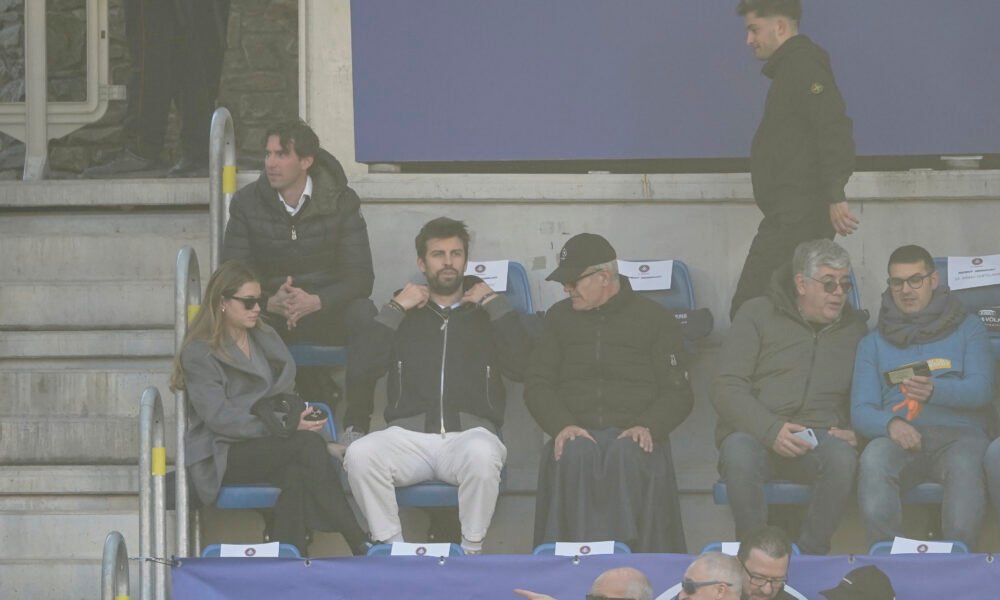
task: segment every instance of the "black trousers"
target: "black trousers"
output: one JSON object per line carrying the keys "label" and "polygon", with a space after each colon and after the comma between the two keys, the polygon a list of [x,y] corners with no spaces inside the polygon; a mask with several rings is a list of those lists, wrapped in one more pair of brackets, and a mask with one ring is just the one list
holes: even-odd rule
{"label": "black trousers", "polygon": [[[369,429],[370,420],[374,407],[374,392],[377,380],[359,375],[357,367],[352,358],[351,348],[356,340],[376,316],[377,310],[373,302],[368,298],[353,300],[341,309],[323,310],[309,315],[300,320],[294,329],[288,330],[284,319],[268,314],[268,321],[279,333],[287,344],[347,345],[348,357],[346,371],[347,405],[344,427],[351,426],[366,433]],[[322,402],[333,406],[335,402],[329,395],[332,388],[330,370],[325,367],[306,367],[297,369],[296,388],[305,401]]]}
{"label": "black trousers", "polygon": [[164,144],[168,116],[172,101],[176,102],[181,118],[181,151],[192,160],[207,162],[210,123],[218,94],[225,50],[230,0],[125,0],[124,5],[127,42],[132,63],[127,89],[128,98],[124,125],[129,149],[147,159],[157,159]]}
{"label": "black trousers", "polygon": [[772,273],[779,267],[792,260],[795,248],[802,242],[823,238],[833,239],[835,232],[829,219],[828,209],[824,206],[798,218],[785,215],[776,215],[766,216],[761,222],[756,235],[751,244],[731,305],[730,318],[734,317],[739,307],[746,301],[755,297],[765,295],[769,286]]}
{"label": "black trousers", "polygon": [[286,438],[265,437],[232,444],[229,450],[227,468],[223,480],[227,484],[267,483],[281,487],[281,493],[274,508],[273,535],[278,541],[294,544],[305,553],[306,547],[306,535],[309,530],[341,531],[355,555],[363,555],[366,551],[367,536],[360,527],[342,488],[336,464],[328,453],[324,439],[316,432],[298,431]]}

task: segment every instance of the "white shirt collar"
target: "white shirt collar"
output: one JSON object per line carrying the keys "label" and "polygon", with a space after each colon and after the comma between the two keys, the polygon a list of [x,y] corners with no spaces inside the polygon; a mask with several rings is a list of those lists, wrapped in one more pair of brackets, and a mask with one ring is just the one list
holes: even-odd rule
{"label": "white shirt collar", "polygon": [[302,194],[296,206],[293,207],[287,203],[279,192],[279,198],[290,216],[295,216],[302,208],[307,198],[311,197],[313,190],[313,183],[311,177],[307,175],[306,183]]}

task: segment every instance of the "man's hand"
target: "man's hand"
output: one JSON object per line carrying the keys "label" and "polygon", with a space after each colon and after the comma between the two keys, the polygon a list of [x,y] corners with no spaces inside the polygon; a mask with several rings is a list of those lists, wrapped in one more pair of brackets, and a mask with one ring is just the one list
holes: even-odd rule
{"label": "man's hand", "polygon": [[554,445],[554,459],[558,461],[561,457],[564,445],[567,440],[573,440],[577,437],[583,437],[596,444],[596,440],[584,429],[577,426],[571,425],[566,427],[555,436]]}
{"label": "man's hand", "polygon": [[889,423],[888,428],[888,432],[890,439],[906,450],[919,450],[921,446],[921,441],[922,437],[919,431],[909,423],[902,419],[898,418],[894,418]]}
{"label": "man's hand", "polygon": [[428,286],[420,284],[411,283],[407,283],[401,291],[392,299],[406,310],[423,307],[428,302],[430,297]]}
{"label": "man's hand", "polygon": [[271,313],[279,315],[288,319],[287,310],[285,304],[293,288],[292,283],[292,277],[288,276],[283,284],[279,288],[275,294],[268,298],[266,310]]}
{"label": "man's hand", "polygon": [[641,426],[635,426],[625,430],[618,436],[618,439],[626,438],[630,438],[638,444],[644,452],[651,453],[653,450],[653,442],[650,431],[647,427],[639,425]]}
{"label": "man's hand", "polygon": [[520,589],[513,589],[514,593],[530,600],[556,600],[553,597],[543,594],[532,592],[528,590]]}
{"label": "man's hand", "polygon": [[465,303],[479,304],[487,295],[492,295],[483,302],[483,304],[487,304],[496,298],[496,294],[485,282],[480,282],[465,292],[462,298],[462,302]]}
{"label": "man's hand", "polygon": [[858,227],[861,221],[853,214],[852,214],[846,201],[840,202],[829,204],[829,210],[830,220],[836,232],[841,235],[846,236],[852,234]]}
{"label": "man's hand", "polygon": [[781,456],[788,458],[794,458],[805,455],[812,448],[808,442],[793,435],[795,433],[803,431],[808,428],[801,425],[790,423],[785,423],[781,428],[772,446],[773,451]]}
{"label": "man's hand", "polygon": [[300,415],[298,427],[298,430],[311,431],[321,431],[325,425],[327,420],[326,418],[316,421],[307,420],[306,417],[312,414],[315,409],[312,407],[307,406]]}
{"label": "man's hand", "polygon": [[852,447],[857,447],[857,438],[855,432],[851,430],[833,427],[828,430],[828,434],[842,440],[847,443]]}
{"label": "man's hand", "polygon": [[300,288],[292,287],[284,303],[287,325],[289,330],[293,329],[301,318],[318,311],[322,308],[322,302],[318,295],[310,294]]}
{"label": "man's hand", "polygon": [[905,396],[921,403],[927,403],[932,396],[934,389],[933,378],[925,376],[916,376],[905,379],[902,384],[905,388]]}

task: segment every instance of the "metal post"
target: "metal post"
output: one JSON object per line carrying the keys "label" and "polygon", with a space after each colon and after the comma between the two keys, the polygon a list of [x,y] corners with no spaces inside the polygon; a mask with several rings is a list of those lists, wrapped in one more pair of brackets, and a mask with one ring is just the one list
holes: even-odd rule
{"label": "metal post", "polygon": [[[176,510],[176,533],[177,557],[190,557],[191,545],[189,539],[191,520],[189,516],[189,490],[187,477],[184,438],[187,425],[187,407],[186,392],[178,389],[175,394],[176,430],[177,446],[175,464],[176,488],[175,504]],[[189,322],[193,317],[193,307],[199,306],[201,302],[200,270],[196,253],[192,247],[186,245],[178,252],[176,264],[175,297],[175,353],[179,353],[186,335]]]}
{"label": "metal post", "polygon": [[213,273],[221,263],[221,251],[230,202],[237,189],[236,170],[236,156],[234,126],[230,112],[224,107],[218,107],[214,113],[211,121],[209,154],[210,246],[210,268]]}
{"label": "metal post", "polygon": [[46,31],[46,2],[25,2],[25,118],[26,124],[25,147],[25,160],[22,178],[26,181],[43,179],[46,170],[48,134],[47,130],[48,112]]}
{"label": "metal post", "polygon": [[[162,405],[158,388],[150,386],[143,391],[140,401],[140,446],[139,469],[140,517],[140,554],[142,558],[140,573],[142,599],[166,600],[166,521],[164,479],[166,471],[166,450],[164,444],[164,422]],[[151,558],[161,559],[154,563]]]}
{"label": "metal post", "polygon": [[112,531],[106,538],[104,545],[102,563],[101,600],[129,600],[130,594],[129,568],[127,550],[124,538],[118,531]]}

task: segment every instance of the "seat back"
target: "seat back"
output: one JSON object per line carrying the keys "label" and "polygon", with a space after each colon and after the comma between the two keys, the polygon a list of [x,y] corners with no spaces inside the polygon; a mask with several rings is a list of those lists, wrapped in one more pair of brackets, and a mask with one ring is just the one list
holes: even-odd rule
{"label": "seat back", "polygon": [[641,294],[659,303],[670,311],[689,311],[695,309],[695,300],[692,283],[688,267],[683,261],[674,259],[671,277],[671,286],[669,290],[642,291]]}
{"label": "seat back", "polygon": [[530,288],[530,283],[527,272],[524,266],[515,261],[509,261],[508,266],[507,288],[504,294],[515,310],[524,314],[533,314],[534,311]]}
{"label": "seat back", "polygon": [[[701,553],[712,552],[723,552],[723,542],[719,541],[714,542],[710,542],[702,548]],[[797,545],[793,543],[791,546],[792,550],[792,555],[800,555],[801,551]],[[738,542],[732,542],[737,544],[738,549]]]}
{"label": "seat back", "polygon": [[[893,541],[881,541],[873,544],[870,548],[868,554],[871,555],[890,555],[893,544]],[[933,540],[938,543],[942,542],[951,543],[952,547],[951,553],[969,553],[968,547],[963,542],[956,540]]]}
{"label": "seat back", "polygon": [[[375,544],[367,551],[367,556],[391,556],[392,544]],[[464,552],[458,544],[452,543],[449,549],[449,556],[465,556]]]}
{"label": "seat back", "polygon": [[[541,544],[534,548],[532,555],[555,555],[556,544],[550,542]],[[614,554],[631,554],[632,552],[629,546],[623,542],[615,541],[614,544]]]}
{"label": "seat back", "polygon": [[[983,309],[992,309],[1000,307],[1000,284],[988,286],[956,290],[952,292],[967,309],[974,315]],[[947,285],[948,279],[948,257],[934,257],[935,268],[938,272],[941,284]],[[1000,360],[1000,331],[993,331],[989,333],[991,349],[996,360]]]}
{"label": "seat back", "polygon": [[[301,558],[301,554],[298,548],[294,544],[281,543],[279,546],[278,558]],[[221,544],[212,544],[202,549],[201,558],[217,558],[221,557]]]}
{"label": "seat back", "polygon": [[849,273],[849,278],[852,284],[851,292],[848,295],[848,301],[852,307],[858,310],[862,310],[859,287],[855,273],[852,268]]}

